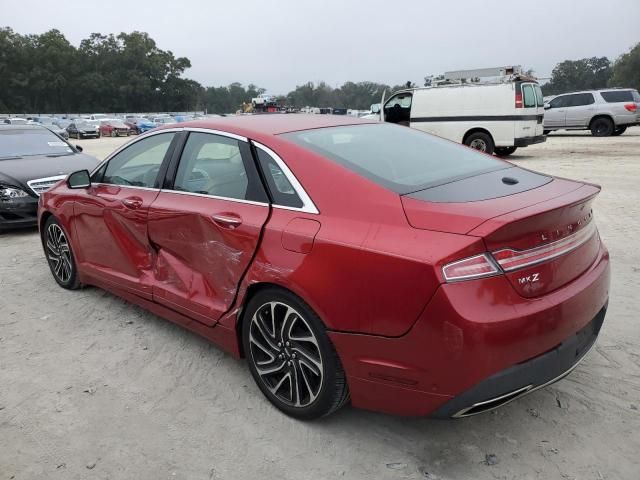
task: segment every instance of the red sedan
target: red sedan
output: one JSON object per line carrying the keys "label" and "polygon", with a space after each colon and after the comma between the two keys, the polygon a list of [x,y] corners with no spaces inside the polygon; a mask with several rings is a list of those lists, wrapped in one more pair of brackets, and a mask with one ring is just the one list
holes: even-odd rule
{"label": "red sedan", "polygon": [[106,120],[101,122],[100,127],[100,134],[103,136],[109,136],[113,137],[120,136],[129,136],[131,133],[131,128],[123,122],[119,120]]}
{"label": "red sedan", "polygon": [[609,255],[598,234],[591,211],[599,186],[540,174],[413,129],[343,117],[284,115],[235,117],[171,125],[146,133],[113,153],[94,172],[79,171],[40,197],[39,224],[46,256],[55,280],[65,289],[96,285],[204,336],[237,357],[245,357],[261,391],[278,409],[298,418],[309,419],[329,414],[348,402],[357,407],[402,415],[469,416],[492,409],[562,378],[572,370],[594,344],[605,316],[609,293]]}

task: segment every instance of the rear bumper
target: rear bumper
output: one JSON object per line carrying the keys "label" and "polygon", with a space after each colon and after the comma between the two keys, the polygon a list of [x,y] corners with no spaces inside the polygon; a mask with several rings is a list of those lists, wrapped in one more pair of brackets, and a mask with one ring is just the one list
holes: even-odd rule
{"label": "rear bumper", "polygon": [[525,147],[530,145],[535,144],[546,142],[547,138],[544,134],[539,136],[525,137],[516,138],[514,141],[514,147]]}
{"label": "rear bumper", "polygon": [[38,199],[30,196],[24,198],[18,199],[11,202],[4,202],[0,201],[0,231],[5,230],[18,228],[31,227],[37,225],[37,213]]}
{"label": "rear bumper", "polygon": [[[553,292],[538,298],[527,299],[518,295],[506,278],[502,276],[441,286],[410,331],[401,337],[394,338],[336,332],[328,332],[346,370],[353,406],[398,415],[420,416],[424,415],[451,416],[472,405],[513,391],[518,375],[511,372],[522,364],[527,374],[520,386],[533,389],[562,374],[580,359],[599,332],[599,326],[590,330],[588,326],[604,314],[608,300],[610,275],[608,251],[602,245],[594,264],[578,278]],[[577,339],[584,339],[584,332],[592,331],[592,338],[582,345],[579,354],[571,358],[569,345],[577,345]],[[544,364],[550,373],[538,372],[538,366]]]}

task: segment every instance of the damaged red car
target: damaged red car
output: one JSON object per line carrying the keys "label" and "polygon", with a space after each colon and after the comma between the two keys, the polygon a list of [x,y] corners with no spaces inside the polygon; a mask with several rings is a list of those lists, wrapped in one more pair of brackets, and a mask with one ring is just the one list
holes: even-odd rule
{"label": "damaged red car", "polygon": [[425,133],[401,126],[319,115],[262,115],[189,122],[156,129],[122,146],[93,171],[78,171],[40,197],[39,222],[44,252],[56,283],[70,290],[87,284],[100,287],[208,338],[237,358],[245,357],[255,381],[268,400],[285,413],[305,420],[329,414],[349,402],[354,406],[398,415],[471,416],[500,406],[567,376],[593,346],[604,320],[609,294],[609,255],[598,234],[592,210],[599,186],[537,173]]}

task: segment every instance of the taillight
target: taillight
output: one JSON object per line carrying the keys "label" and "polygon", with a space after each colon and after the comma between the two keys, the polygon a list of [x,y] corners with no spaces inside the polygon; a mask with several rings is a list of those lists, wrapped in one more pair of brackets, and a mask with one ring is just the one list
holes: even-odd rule
{"label": "taillight", "polygon": [[587,226],[573,234],[560,240],[527,250],[502,249],[498,251],[492,252],[493,257],[503,270],[507,272],[535,264],[547,261],[576,249],[592,238],[596,231],[595,223],[591,222]]}
{"label": "taillight", "polygon": [[489,258],[485,253],[450,263],[444,266],[442,270],[445,280],[448,282],[473,279],[490,276],[497,274],[499,271],[495,264]]}
{"label": "taillight", "polygon": [[624,107],[627,111],[632,112],[636,112],[637,110],[637,105],[634,103],[627,103],[629,104],[625,104]]}
{"label": "taillight", "polygon": [[521,92],[516,92],[515,95],[515,108],[523,108],[523,97]]}

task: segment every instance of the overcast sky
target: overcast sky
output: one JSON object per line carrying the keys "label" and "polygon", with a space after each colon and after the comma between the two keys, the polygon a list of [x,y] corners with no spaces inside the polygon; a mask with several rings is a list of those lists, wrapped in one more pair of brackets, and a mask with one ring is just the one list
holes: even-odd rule
{"label": "overcast sky", "polygon": [[92,32],[109,33],[138,30],[148,32],[161,48],[190,59],[193,67],[185,74],[206,86],[225,85],[235,81],[258,84],[274,94],[284,93],[307,81],[325,81],[336,87],[346,81],[371,80],[395,85],[410,80],[421,83],[424,76],[451,70],[519,64],[534,69],[539,77],[548,76],[555,64],[562,60],[598,56],[614,59],[640,40],[640,0],[542,0],[532,1],[496,0],[403,1],[357,0],[281,0],[277,1],[257,0],[153,0],[147,1],[115,0],[0,0],[0,26],[8,26],[20,33],[39,33],[57,27],[75,46]]}

